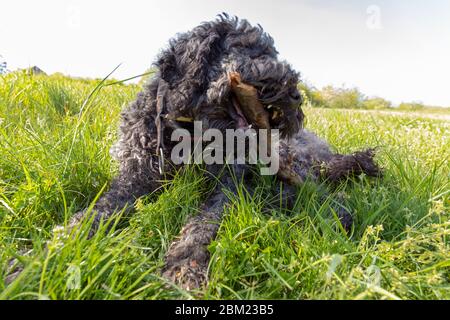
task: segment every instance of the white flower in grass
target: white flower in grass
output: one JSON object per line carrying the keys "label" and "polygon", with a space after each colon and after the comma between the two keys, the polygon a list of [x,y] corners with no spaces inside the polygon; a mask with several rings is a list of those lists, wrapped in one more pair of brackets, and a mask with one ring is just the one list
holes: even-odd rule
{"label": "white flower in grass", "polygon": [[53,237],[51,240],[47,241],[47,247],[51,250],[55,250],[63,247],[64,245],[64,240],[66,240],[68,236],[66,231],[64,227],[62,226],[57,226],[52,229]]}

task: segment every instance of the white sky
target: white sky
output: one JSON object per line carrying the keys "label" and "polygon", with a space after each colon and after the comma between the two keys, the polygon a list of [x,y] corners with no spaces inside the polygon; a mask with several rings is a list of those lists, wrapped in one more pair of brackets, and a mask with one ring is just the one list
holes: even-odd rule
{"label": "white sky", "polygon": [[76,76],[103,77],[119,64],[124,63],[112,77],[121,79],[141,74],[149,67],[159,50],[167,44],[168,39],[178,32],[186,31],[204,21],[213,19],[217,14],[224,11],[262,25],[273,37],[281,57],[287,60],[312,84],[319,87],[329,84],[336,85],[357,86],[364,93],[370,96],[377,95],[398,103],[402,101],[420,101],[432,105],[450,106],[450,1],[398,0],[394,1],[364,0],[329,1],[323,0],[273,1],[215,0],[191,0],[187,1],[164,0],[154,1],[132,0],[125,1],[101,0],[2,0],[0,7],[0,54],[7,60],[10,69],[20,68],[36,65],[48,73],[61,72]]}

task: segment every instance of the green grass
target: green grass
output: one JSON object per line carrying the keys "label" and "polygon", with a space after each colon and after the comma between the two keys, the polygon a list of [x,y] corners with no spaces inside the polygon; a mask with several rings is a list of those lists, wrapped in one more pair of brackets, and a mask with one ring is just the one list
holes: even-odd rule
{"label": "green grass", "polygon": [[[115,140],[120,110],[136,96],[139,86],[117,84],[97,87],[101,81],[66,78],[62,76],[30,76],[14,73],[0,78],[0,299],[164,299],[179,298],[236,299],[450,299],[450,243],[449,182],[450,122],[420,116],[323,109],[306,109],[308,127],[327,139],[339,152],[350,152],[369,146],[379,146],[378,161],[386,171],[382,181],[371,181],[363,177],[339,187],[355,217],[354,229],[347,235],[340,229],[332,212],[331,197],[323,204],[319,200],[326,192],[326,186],[307,183],[299,189],[296,209],[289,213],[285,208],[267,210],[272,180],[261,179],[252,198],[243,190],[232,199],[232,205],[228,207],[216,241],[211,245],[210,284],[205,292],[187,292],[166,283],[159,274],[165,252],[188,216],[195,213],[208,187],[200,174],[191,168],[166,184],[164,192],[158,197],[150,195],[136,202],[137,212],[132,217],[112,220],[114,227],[108,233],[105,226],[89,241],[83,232],[68,235],[53,227],[66,223],[72,214],[90,205],[107,186],[117,168],[107,152]],[[4,280],[9,272],[9,263],[14,256],[26,269],[8,286]],[[88,220],[81,228],[90,228]]]}

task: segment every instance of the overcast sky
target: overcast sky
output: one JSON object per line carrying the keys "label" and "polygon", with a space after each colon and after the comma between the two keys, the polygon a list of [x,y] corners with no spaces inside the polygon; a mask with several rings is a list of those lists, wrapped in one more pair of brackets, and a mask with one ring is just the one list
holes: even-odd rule
{"label": "overcast sky", "polygon": [[123,1],[101,0],[2,0],[0,7],[0,54],[7,60],[10,69],[20,68],[36,65],[48,73],[61,72],[76,76],[103,77],[119,64],[124,63],[115,74],[115,78],[126,78],[143,73],[151,64],[159,50],[167,44],[167,40],[178,32],[186,31],[203,21],[214,19],[217,14],[224,11],[262,25],[266,31],[272,35],[280,55],[301,72],[303,78],[318,87],[330,84],[335,85],[356,86],[367,95],[384,97],[396,103],[403,101],[419,101],[433,105],[450,106],[450,1],[396,0],[385,1],[347,0],[336,1],[316,0],[281,1],[209,0],[164,0],[154,1],[132,0]]}

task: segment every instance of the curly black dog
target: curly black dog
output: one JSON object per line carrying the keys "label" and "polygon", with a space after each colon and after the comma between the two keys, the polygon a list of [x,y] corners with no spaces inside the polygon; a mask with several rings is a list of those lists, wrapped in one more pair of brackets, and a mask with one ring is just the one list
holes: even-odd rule
{"label": "curly black dog", "polygon": [[[192,130],[192,121],[201,121],[204,129],[212,128],[224,131],[230,128],[246,128],[250,123],[233,100],[229,78],[231,71],[240,74],[242,81],[256,89],[260,101],[269,115],[270,127],[278,129],[284,139],[295,138],[298,146],[303,142],[309,145],[308,149],[300,148],[289,157],[290,152],[286,146],[282,149],[286,158],[300,160],[301,164],[296,166],[292,171],[303,179],[310,173],[308,169],[333,158],[327,144],[303,130],[302,96],[297,88],[300,76],[288,63],[279,60],[273,39],[259,26],[252,26],[247,21],[221,14],[216,20],[203,23],[189,32],[180,34],[169,42],[168,47],[160,54],[155,63],[157,73],[145,86],[137,98],[122,114],[119,142],[112,148],[112,153],[120,164],[118,176],[113,180],[109,191],[101,197],[94,207],[94,232],[101,220],[107,219],[120,210],[131,211],[137,198],[158,190],[162,181],[176,172],[179,167],[170,162],[171,150],[177,142],[171,141],[171,133],[178,128]],[[227,197],[222,191],[223,186],[236,193],[235,180],[249,173],[246,165],[235,165],[231,171],[222,173],[219,184],[202,207],[201,213],[191,218],[183,229],[179,238],[168,251],[163,275],[188,289],[199,287],[206,283],[209,257],[207,247],[216,234]],[[362,168],[364,160],[371,166],[371,156],[367,155],[361,162],[354,159],[336,175],[343,176]],[[210,165],[206,170],[217,175],[222,166]],[[75,215],[72,225],[84,217],[86,210]],[[320,146],[322,156],[314,157],[316,144]],[[281,175],[282,179],[289,181],[289,177]]]}

